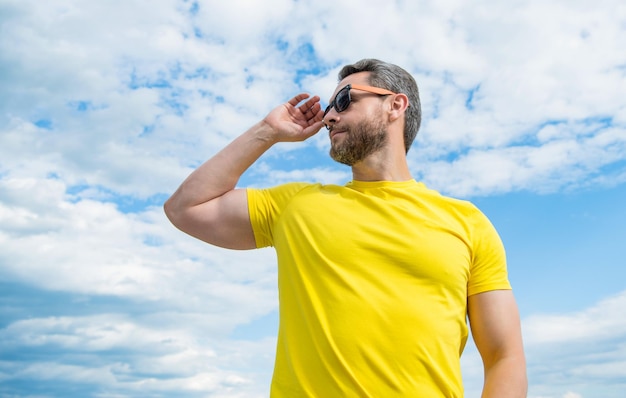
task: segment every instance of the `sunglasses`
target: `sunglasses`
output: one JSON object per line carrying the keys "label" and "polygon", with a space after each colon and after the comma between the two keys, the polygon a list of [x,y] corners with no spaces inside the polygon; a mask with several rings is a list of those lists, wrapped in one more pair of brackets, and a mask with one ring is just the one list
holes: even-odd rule
{"label": "sunglasses", "polygon": [[352,100],[350,94],[350,90],[353,89],[364,91],[382,96],[387,95],[392,95],[397,94],[391,91],[377,87],[357,85],[358,84],[349,84],[344,87],[337,93],[335,97],[330,103],[325,110],[323,117],[334,107],[337,112],[340,113],[346,110],[349,106]]}

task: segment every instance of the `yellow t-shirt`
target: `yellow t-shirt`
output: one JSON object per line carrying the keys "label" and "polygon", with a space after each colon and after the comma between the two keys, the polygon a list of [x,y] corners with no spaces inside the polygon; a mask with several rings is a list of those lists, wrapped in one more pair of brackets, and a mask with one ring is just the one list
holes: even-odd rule
{"label": "yellow t-shirt", "polygon": [[413,180],[402,182],[350,182],[346,186],[294,183],[263,190],[248,189],[249,211],[257,247],[274,246],[277,253],[280,320],[271,398],[319,397],[324,398],[345,397],[463,397],[463,390],[460,367],[460,357],[467,339],[466,308],[468,296],[490,290],[509,289],[504,248],[497,233],[487,218],[471,203],[446,197]]}

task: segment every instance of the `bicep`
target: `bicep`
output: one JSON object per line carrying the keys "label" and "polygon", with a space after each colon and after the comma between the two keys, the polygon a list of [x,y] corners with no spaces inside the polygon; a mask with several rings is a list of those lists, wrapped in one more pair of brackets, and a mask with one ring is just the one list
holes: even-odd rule
{"label": "bicep", "polygon": [[175,225],[180,229],[188,234],[213,245],[231,249],[250,249],[257,248],[250,220],[247,199],[246,189],[235,189],[207,202],[188,208],[180,218]]}
{"label": "bicep", "polygon": [[468,312],[473,338],[484,362],[487,367],[504,357],[513,356],[523,356],[523,348],[519,313],[512,290],[495,290],[473,295],[468,298]]}

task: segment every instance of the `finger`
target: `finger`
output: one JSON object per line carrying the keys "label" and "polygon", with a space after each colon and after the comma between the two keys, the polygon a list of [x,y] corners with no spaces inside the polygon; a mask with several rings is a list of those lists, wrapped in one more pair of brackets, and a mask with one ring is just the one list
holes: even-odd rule
{"label": "finger", "polygon": [[309,94],[305,93],[301,93],[291,98],[288,102],[291,106],[296,107],[299,103],[308,98],[309,98]]}
{"label": "finger", "polygon": [[315,96],[311,97],[306,101],[300,105],[301,110],[304,112],[314,108],[317,104],[318,106],[320,101],[320,96]]}
{"label": "finger", "polygon": [[315,114],[315,121],[318,122],[323,122],[324,114],[324,112],[320,104],[319,110],[318,108]]}
{"label": "finger", "polygon": [[320,102],[317,102],[313,104],[309,108],[305,110],[305,106],[301,106],[300,109],[302,113],[305,117],[308,120],[317,119],[315,118],[319,115],[317,114],[323,114],[319,111],[321,111],[321,107],[319,103]]}
{"label": "finger", "polygon": [[303,130],[304,135],[308,138],[314,135],[319,132],[324,125],[322,121],[317,121],[307,127]]}

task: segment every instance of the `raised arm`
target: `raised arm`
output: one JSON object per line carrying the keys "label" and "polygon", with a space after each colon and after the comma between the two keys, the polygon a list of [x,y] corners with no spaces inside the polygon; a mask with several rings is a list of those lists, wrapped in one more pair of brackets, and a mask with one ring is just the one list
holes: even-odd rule
{"label": "raised arm", "polygon": [[323,114],[317,96],[309,98],[308,94],[300,94],[273,110],[264,118],[191,173],[172,196],[164,204],[165,213],[172,223],[182,231],[211,244],[232,249],[251,249],[256,247],[248,212],[246,190],[235,188],[240,177],[261,155],[277,142],[302,141],[317,133],[323,125],[321,121]]}
{"label": "raised arm", "polygon": [[525,358],[523,348],[519,315],[517,307],[512,291],[508,290],[496,290],[470,296],[468,300],[468,311],[472,333],[474,340],[483,360],[485,376],[482,398],[525,398],[527,393],[527,380]]}

